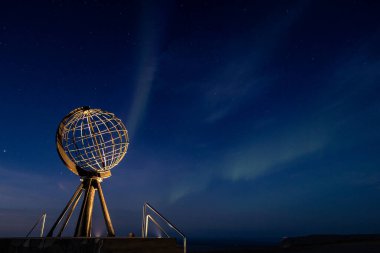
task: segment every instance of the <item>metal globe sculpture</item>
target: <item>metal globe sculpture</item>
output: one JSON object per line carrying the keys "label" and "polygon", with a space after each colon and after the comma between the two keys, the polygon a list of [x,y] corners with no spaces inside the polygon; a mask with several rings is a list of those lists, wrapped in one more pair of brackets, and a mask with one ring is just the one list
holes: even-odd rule
{"label": "metal globe sculpture", "polygon": [[77,223],[74,235],[76,237],[90,237],[92,233],[92,216],[95,191],[97,191],[102,209],[108,233],[108,236],[115,236],[115,234],[101,186],[103,179],[111,176],[110,170],[120,162],[126,154],[128,147],[128,133],[122,121],[113,114],[99,109],[92,109],[88,107],[80,107],[70,112],[60,123],[56,135],[57,150],[61,159],[70,170],[81,178],[81,182],[74,194],[52,227],[47,236],[52,237],[58,225],[63,221],[62,225],[56,236],[60,237],[65,229],[82,195],[84,196]]}
{"label": "metal globe sculpture", "polygon": [[96,175],[100,177],[106,177],[110,176],[109,171],[121,161],[127,152],[128,146],[128,133],[123,123],[114,114],[98,109],[91,109],[88,107],[81,107],[70,112],[60,123],[56,136],[58,153],[68,168],[76,174],[81,176]]}

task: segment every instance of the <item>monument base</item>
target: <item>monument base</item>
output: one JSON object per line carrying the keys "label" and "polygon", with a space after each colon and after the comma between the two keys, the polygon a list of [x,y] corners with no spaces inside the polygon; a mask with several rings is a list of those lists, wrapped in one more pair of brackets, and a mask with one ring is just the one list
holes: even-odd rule
{"label": "monument base", "polygon": [[27,238],[17,237],[15,238],[0,238],[0,252],[5,253],[13,253],[17,252],[28,253],[53,253],[57,252],[64,253],[87,253],[91,252],[98,253],[133,253],[137,252],[142,253],[179,253],[183,252],[183,249],[177,245],[175,238],[134,238],[112,237],[93,237],[89,238],[81,237],[49,237],[45,238],[37,237],[29,237]]}

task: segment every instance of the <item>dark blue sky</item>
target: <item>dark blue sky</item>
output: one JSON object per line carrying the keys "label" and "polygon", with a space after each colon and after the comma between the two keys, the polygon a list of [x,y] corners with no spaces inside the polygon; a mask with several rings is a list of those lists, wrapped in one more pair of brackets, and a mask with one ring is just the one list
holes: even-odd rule
{"label": "dark blue sky", "polygon": [[[118,1],[2,1],[0,5],[0,173],[0,235],[24,235],[43,211],[47,211],[49,228],[74,191],[79,179],[64,167],[55,150],[55,131],[61,119],[74,108],[85,105],[113,112],[124,121],[130,135],[130,145],[125,160],[112,170],[113,176],[102,183],[116,231],[121,236],[131,231],[139,233],[142,204],[147,201],[160,210],[191,237],[221,238],[231,236],[249,238],[277,237],[318,233],[380,233],[380,134],[379,130],[380,116],[380,5],[374,1],[140,1],[133,2]],[[93,224],[97,234],[106,232],[98,211]]]}

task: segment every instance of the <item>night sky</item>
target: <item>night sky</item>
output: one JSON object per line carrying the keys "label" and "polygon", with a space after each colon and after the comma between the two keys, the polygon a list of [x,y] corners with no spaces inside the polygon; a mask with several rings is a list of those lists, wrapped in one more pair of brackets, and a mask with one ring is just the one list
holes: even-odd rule
{"label": "night sky", "polygon": [[[55,133],[60,120],[73,109],[85,105],[113,112],[124,122],[129,132],[130,144],[126,157],[112,172],[113,176],[103,182],[103,189],[117,235],[127,235],[131,230],[139,236],[142,204],[146,201],[158,209],[191,238],[272,238],[319,233],[380,233],[380,5],[376,1],[94,1],[0,1],[0,236],[24,236],[42,213],[47,211],[47,228],[51,226],[79,183],[79,178],[66,168],[57,155],[55,143]],[[96,235],[107,233],[96,201],[95,206],[94,231]]]}

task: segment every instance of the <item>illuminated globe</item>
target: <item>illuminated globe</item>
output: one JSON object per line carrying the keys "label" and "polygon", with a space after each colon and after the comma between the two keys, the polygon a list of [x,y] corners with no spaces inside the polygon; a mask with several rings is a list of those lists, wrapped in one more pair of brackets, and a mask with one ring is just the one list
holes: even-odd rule
{"label": "illuminated globe", "polygon": [[70,170],[76,174],[82,176],[91,176],[106,177],[110,176],[110,170],[120,162],[127,152],[129,142],[128,137],[128,133],[122,121],[113,114],[99,109],[92,109],[88,107],[80,107],[69,113],[61,122],[57,131],[56,137],[58,153],[63,161]]}

